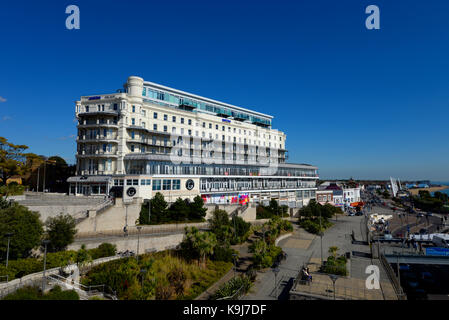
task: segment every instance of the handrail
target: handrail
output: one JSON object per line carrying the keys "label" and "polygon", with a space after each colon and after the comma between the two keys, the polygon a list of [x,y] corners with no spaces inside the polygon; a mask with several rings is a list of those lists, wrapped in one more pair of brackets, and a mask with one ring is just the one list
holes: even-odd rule
{"label": "handrail", "polygon": [[[399,299],[401,300],[405,298],[405,294],[397,278],[394,273],[393,269],[392,268],[386,259],[383,253],[379,253],[379,259],[384,267],[389,278],[393,285],[393,287],[398,298]],[[400,272],[399,269],[398,272]]]}

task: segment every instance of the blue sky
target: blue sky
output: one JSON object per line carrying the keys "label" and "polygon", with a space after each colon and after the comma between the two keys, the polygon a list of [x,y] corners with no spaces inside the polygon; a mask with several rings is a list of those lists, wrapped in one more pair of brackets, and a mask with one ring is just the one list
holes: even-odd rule
{"label": "blue sky", "polygon": [[[15,143],[28,144],[31,152],[48,155],[60,155],[70,162],[74,163],[76,125],[74,121],[74,102],[82,95],[110,93],[121,87],[129,75],[138,75],[147,80],[273,115],[273,127],[286,132],[290,161],[318,165],[322,178],[350,178],[384,179],[393,176],[405,179],[449,180],[449,85],[449,1],[357,1],[351,0],[331,1],[313,0],[291,1],[95,1],[44,1],[4,2],[0,15],[0,134]],[[366,30],[365,25],[365,9],[370,3],[380,7],[380,30]],[[79,5],[81,15],[81,30],[67,30],[65,8],[71,4]]]}

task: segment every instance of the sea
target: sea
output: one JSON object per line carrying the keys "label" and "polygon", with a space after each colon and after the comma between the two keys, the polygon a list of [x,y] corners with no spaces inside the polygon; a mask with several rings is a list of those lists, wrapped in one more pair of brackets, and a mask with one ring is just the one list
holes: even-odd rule
{"label": "sea", "polygon": [[[443,181],[431,181],[432,184],[439,185],[445,185],[449,186],[449,181],[441,182]],[[440,192],[444,193],[448,195],[449,195],[449,189],[443,189],[445,190],[441,190]]]}

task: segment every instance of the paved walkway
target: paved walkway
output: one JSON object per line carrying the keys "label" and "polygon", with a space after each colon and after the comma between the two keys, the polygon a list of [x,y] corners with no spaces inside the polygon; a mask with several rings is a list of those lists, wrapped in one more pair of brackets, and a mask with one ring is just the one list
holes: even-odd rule
{"label": "paved walkway", "polygon": [[[294,224],[294,232],[292,236],[279,242],[279,244],[288,255],[287,259],[281,263],[279,272],[276,278],[271,268],[259,272],[254,286],[250,292],[241,299],[246,300],[252,300],[259,299],[263,300],[288,299],[288,293],[291,289],[295,279],[303,265],[308,265],[312,273],[316,272],[321,262],[321,255],[325,261],[328,256],[328,249],[332,246],[337,246],[339,255],[351,251],[350,267],[350,278],[340,281],[341,288],[353,288],[336,290],[339,294],[354,299],[383,299],[388,297],[395,298],[393,289],[389,283],[388,278],[381,267],[381,285],[382,289],[369,292],[365,289],[365,280],[368,275],[364,273],[366,266],[377,262],[367,258],[359,257],[369,253],[369,247],[361,243],[352,244],[351,235],[353,231],[357,240],[366,240],[366,235],[363,230],[363,216],[339,216],[337,221],[331,220],[334,224],[330,229],[326,230],[322,239],[322,246],[320,237],[308,233]],[[333,287],[329,276],[314,274],[314,283],[320,283],[325,294],[329,284]],[[352,253],[360,254],[353,257]]]}

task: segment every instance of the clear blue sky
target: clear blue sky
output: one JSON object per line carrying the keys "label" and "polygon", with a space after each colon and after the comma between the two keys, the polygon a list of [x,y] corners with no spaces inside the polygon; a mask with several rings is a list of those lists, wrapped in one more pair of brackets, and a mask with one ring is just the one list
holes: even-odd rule
{"label": "clear blue sky", "polygon": [[[201,1],[41,1],[5,1],[0,12],[0,134],[12,142],[29,145],[31,152],[48,155],[59,155],[74,164],[76,125],[74,121],[75,101],[82,95],[110,93],[121,87],[129,75],[138,75],[147,80],[273,115],[273,127],[286,132],[290,161],[318,165],[322,178],[387,178],[449,180],[449,1],[381,1],[377,0],[363,1],[346,0],[258,1],[211,0]],[[371,4],[380,6],[381,30],[366,30],[365,25],[365,7]],[[79,5],[81,13],[81,30],[67,30],[65,8],[71,4]]]}

